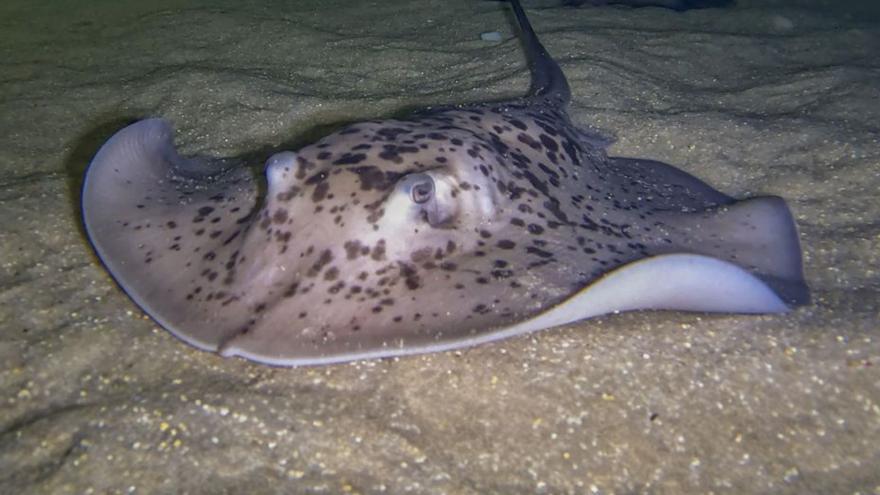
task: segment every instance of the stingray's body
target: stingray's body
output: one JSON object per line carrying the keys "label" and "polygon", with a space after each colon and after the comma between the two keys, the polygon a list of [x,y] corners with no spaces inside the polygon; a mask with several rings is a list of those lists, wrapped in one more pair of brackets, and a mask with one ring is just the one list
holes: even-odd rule
{"label": "stingray's body", "polygon": [[533,78],[528,96],[512,101],[430,110],[406,120],[371,121],[351,125],[299,151],[278,153],[267,161],[265,188],[244,168],[221,167],[209,161],[182,158],[174,151],[172,130],[163,120],[144,120],[119,131],[100,150],[87,172],[83,201],[86,228],[99,256],[119,283],[146,312],[180,338],[200,348],[279,365],[314,364],[451,349],[616,311],[647,308],[755,313],[783,311],[808,299],[795,225],[782,199],[767,197],[738,202],[674,167],[654,161],[607,157],[603,137],[574,127],[565,112],[570,93],[562,72],[539,43],[517,2],[513,3]]}

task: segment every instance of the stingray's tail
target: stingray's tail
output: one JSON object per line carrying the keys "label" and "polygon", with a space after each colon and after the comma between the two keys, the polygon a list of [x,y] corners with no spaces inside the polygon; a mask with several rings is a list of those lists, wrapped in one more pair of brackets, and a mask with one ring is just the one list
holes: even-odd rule
{"label": "stingray's tail", "polygon": [[519,28],[521,41],[526,54],[531,75],[531,83],[527,97],[539,97],[556,106],[566,106],[570,100],[570,89],[565,76],[559,66],[543,46],[532,28],[519,0],[510,0]]}

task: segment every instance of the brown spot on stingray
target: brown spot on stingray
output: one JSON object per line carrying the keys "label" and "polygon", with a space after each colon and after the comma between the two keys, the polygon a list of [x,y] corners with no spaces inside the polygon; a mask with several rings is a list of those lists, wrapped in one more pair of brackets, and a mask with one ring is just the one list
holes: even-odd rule
{"label": "brown spot on stingray", "polygon": [[307,276],[311,277],[315,277],[322,271],[324,267],[332,261],[333,257],[332,253],[329,249],[325,249],[325,250],[321,252],[319,259],[311,266],[307,272]]}
{"label": "brown spot on stingray", "polygon": [[359,240],[352,240],[350,241],[346,241],[343,246],[346,251],[346,256],[348,260],[353,260],[357,258],[361,251],[362,245]]}
{"label": "brown spot on stingray", "polygon": [[287,221],[288,217],[288,213],[286,209],[277,209],[273,215],[272,220],[275,224],[282,224]]}
{"label": "brown spot on stingray", "polygon": [[381,261],[385,260],[385,255],[386,243],[384,239],[380,239],[374,247],[372,251],[371,258],[376,261]]}

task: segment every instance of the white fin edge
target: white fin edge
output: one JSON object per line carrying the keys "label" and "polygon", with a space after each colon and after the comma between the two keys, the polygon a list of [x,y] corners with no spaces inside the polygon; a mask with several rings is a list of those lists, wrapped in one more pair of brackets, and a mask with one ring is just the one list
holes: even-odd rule
{"label": "white fin edge", "polygon": [[635,310],[676,310],[698,312],[714,312],[755,314],[788,312],[789,308],[774,291],[758,278],[735,264],[707,256],[691,254],[666,254],[635,261],[609,273],[560,304],[534,318],[509,327],[506,331],[521,333],[565,324],[600,315]]}

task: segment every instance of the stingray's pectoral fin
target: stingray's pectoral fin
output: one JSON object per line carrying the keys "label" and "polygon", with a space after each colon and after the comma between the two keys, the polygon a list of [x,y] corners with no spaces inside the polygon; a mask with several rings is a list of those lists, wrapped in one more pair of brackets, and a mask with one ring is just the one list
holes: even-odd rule
{"label": "stingray's pectoral fin", "polygon": [[737,313],[776,313],[788,311],[788,307],[776,293],[766,283],[737,265],[707,256],[691,254],[671,254],[651,257],[625,265],[610,273],[576,295],[574,299],[588,297],[595,309],[604,308],[603,312],[637,310],[642,309]]}
{"label": "stingray's pectoral fin", "polygon": [[247,314],[238,300],[242,291],[235,269],[237,253],[248,219],[256,205],[257,189],[250,171],[243,167],[229,168],[229,161],[186,158],[178,154],[173,145],[173,130],[166,121],[147,118],[119,131],[102,146],[87,170],[82,195],[84,223],[91,242],[104,265],[130,297],[157,321],[181,338],[198,347],[213,350],[229,335],[237,332],[246,324]]}
{"label": "stingray's pectoral fin", "polygon": [[777,294],[765,282],[735,264],[707,256],[691,254],[670,254],[651,257],[627,264],[609,273],[551,309],[508,330],[516,334],[564,324],[604,314],[635,310],[677,310],[701,312],[746,313],[754,314],[787,312],[789,308]]}
{"label": "stingray's pectoral fin", "polygon": [[676,228],[682,237],[677,244],[670,245],[664,252],[693,252],[729,261],[747,270],[765,282],[789,305],[801,305],[809,302],[809,290],[804,280],[801,251],[798,234],[793,218],[784,200],[778,197],[768,196],[753,198],[691,214],[672,214],[660,215],[663,221]]}

